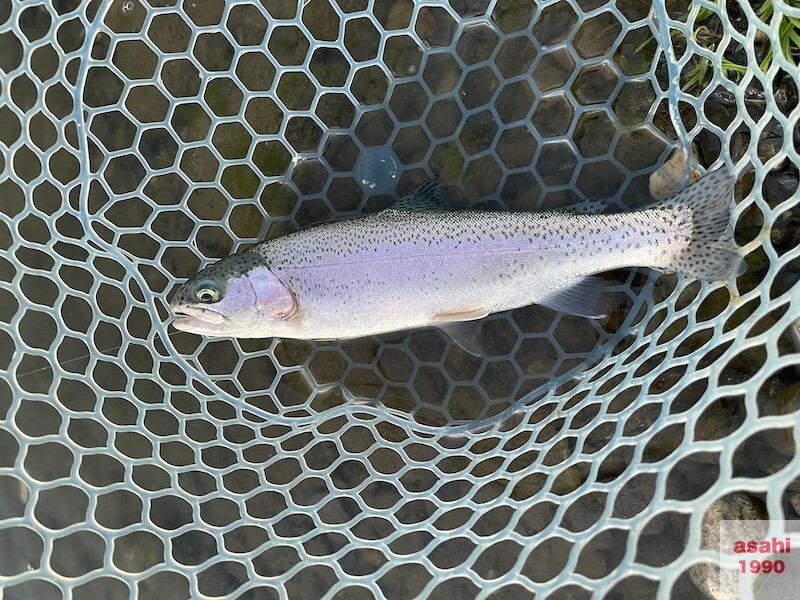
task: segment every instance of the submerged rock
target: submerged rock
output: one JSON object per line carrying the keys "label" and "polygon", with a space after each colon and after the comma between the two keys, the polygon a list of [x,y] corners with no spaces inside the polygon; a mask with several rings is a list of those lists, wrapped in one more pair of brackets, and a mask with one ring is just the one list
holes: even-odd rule
{"label": "submerged rock", "polygon": [[[721,539],[720,522],[728,520],[751,521],[764,521],[763,527],[758,527],[759,531],[754,534],[754,539],[766,534],[768,527],[766,509],[761,501],[743,492],[734,492],[716,500],[709,508],[703,517],[700,548],[719,551],[721,543],[723,547],[733,546],[725,539]],[[689,569],[690,578],[699,589],[715,600],[738,600],[739,594],[732,594],[728,591],[737,589],[738,572],[728,568],[720,572],[720,565],[705,563],[694,566]],[[753,587],[757,589],[763,582],[763,576],[756,576]]]}
{"label": "submerged rock", "polygon": [[687,161],[687,151],[683,148],[677,148],[661,168],[651,174],[649,181],[649,190],[652,197],[657,200],[663,200],[674,194],[700,178],[700,173],[693,165],[696,161],[696,148],[692,147],[693,161]]}

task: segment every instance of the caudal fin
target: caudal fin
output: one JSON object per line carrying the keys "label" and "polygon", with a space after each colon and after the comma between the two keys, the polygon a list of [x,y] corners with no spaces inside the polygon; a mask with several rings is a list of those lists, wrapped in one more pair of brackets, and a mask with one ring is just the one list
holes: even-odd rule
{"label": "caudal fin", "polygon": [[721,168],[707,174],[684,190],[651,206],[656,209],[683,210],[687,209],[691,210],[691,238],[687,247],[669,262],[668,267],[692,277],[708,281],[728,280],[745,273],[747,266],[743,258],[732,250],[735,245],[731,223],[732,196],[735,179],[726,168]]}

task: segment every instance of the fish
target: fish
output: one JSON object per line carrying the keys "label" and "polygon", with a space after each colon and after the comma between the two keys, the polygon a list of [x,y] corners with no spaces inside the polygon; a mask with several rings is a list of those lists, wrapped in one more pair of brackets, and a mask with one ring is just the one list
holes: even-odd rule
{"label": "fish", "polygon": [[734,251],[731,212],[735,178],[723,167],[708,174],[675,195],[630,212],[599,213],[609,203],[588,201],[561,210],[541,212],[451,209],[445,184],[432,180],[388,208],[377,213],[320,224],[261,242],[206,267],[182,284],[169,302],[176,330],[212,337],[279,338],[325,341],[350,339],[429,327],[440,327],[469,352],[480,353],[469,326],[491,314],[534,304],[589,318],[601,318],[605,313],[601,296],[605,284],[596,274],[620,268],[644,266],[663,271],[676,271],[704,281],[730,280],[746,271],[746,261]]}

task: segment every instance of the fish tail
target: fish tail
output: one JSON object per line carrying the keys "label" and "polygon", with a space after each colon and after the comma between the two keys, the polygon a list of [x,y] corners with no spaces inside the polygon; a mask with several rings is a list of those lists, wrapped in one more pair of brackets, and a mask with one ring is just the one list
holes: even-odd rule
{"label": "fish tail", "polygon": [[747,266],[742,256],[733,251],[735,245],[731,223],[732,195],[736,178],[724,167],[707,174],[682,191],[649,207],[655,209],[677,211],[686,215],[679,219],[686,225],[682,228],[684,243],[681,250],[671,256],[665,266],[692,277],[707,281],[728,280],[745,273]]}

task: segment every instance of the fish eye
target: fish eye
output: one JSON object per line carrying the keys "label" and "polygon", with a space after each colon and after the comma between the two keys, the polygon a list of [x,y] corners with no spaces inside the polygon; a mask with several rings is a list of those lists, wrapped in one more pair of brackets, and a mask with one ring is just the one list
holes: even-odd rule
{"label": "fish eye", "polygon": [[203,303],[212,303],[217,302],[220,298],[220,292],[214,285],[209,282],[203,282],[196,288],[196,297]]}

